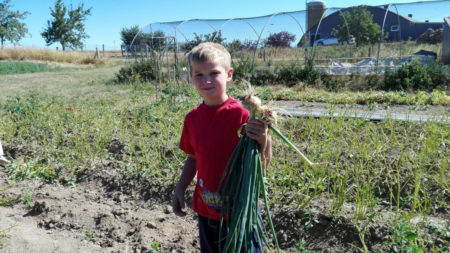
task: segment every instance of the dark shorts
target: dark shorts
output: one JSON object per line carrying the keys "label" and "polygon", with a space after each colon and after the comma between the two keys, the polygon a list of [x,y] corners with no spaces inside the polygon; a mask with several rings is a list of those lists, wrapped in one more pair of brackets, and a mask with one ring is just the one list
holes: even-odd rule
{"label": "dark shorts", "polygon": [[[219,246],[222,248],[225,246],[226,236],[226,226],[222,227],[222,234],[221,232],[222,239],[220,243],[219,243],[220,221],[213,220],[199,215],[198,220],[200,240],[201,252],[204,253],[220,253]],[[242,248],[241,252],[250,252],[261,253],[262,251],[259,246],[257,239],[255,234],[253,237],[253,251],[248,250],[248,251]]]}

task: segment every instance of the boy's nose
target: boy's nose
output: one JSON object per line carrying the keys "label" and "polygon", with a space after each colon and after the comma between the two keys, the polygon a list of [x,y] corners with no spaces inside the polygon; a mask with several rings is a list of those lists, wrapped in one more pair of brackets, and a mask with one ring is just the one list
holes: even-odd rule
{"label": "boy's nose", "polygon": [[212,81],[212,77],[207,75],[207,76],[204,77],[204,82],[207,83],[211,83]]}

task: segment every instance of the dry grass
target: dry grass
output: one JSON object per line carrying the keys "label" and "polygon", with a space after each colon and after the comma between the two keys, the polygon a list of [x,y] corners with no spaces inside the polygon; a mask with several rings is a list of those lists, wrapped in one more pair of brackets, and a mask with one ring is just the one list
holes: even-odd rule
{"label": "dry grass", "polygon": [[67,63],[80,64],[89,64],[102,65],[108,63],[108,58],[104,57],[94,57],[96,52],[88,51],[84,52],[74,51],[61,51],[42,49],[0,49],[0,60],[20,60],[18,61],[27,60],[41,61],[52,62]]}

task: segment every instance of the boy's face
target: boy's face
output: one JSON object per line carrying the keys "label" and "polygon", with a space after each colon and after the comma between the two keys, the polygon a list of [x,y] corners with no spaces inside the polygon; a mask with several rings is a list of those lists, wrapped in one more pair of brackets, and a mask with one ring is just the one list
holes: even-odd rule
{"label": "boy's face", "polygon": [[233,69],[226,70],[221,64],[215,61],[208,61],[204,62],[195,62],[191,64],[191,68],[190,75],[194,85],[197,90],[202,96],[204,100],[205,104],[211,106],[218,105],[224,102],[228,99],[228,95],[226,93],[226,85],[228,81],[231,81],[232,77]]}

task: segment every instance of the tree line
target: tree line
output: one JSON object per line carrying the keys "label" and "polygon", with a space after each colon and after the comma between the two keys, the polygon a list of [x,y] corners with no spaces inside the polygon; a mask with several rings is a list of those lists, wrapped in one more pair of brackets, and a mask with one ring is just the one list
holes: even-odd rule
{"label": "tree line", "polygon": [[[333,34],[338,38],[339,42],[347,41],[350,36],[355,37],[356,46],[371,44],[378,42],[381,33],[381,29],[379,25],[373,22],[373,15],[367,9],[367,5],[361,5],[352,8],[351,11],[347,11],[340,13],[340,17],[339,21],[333,29]],[[271,34],[260,42],[248,40],[242,42],[238,40],[234,40],[230,42],[226,42],[226,38],[222,37],[221,31],[206,34],[199,35],[194,32],[194,38],[178,45],[181,50],[188,51],[200,43],[208,41],[216,42],[225,45],[230,52],[241,50],[251,50],[256,48],[279,47],[291,47],[297,36],[286,31]],[[127,28],[122,28],[121,33],[121,38],[123,45],[130,46],[133,42],[133,45],[147,45],[153,50],[161,50],[167,47],[171,49],[174,45],[168,45],[164,32],[159,30],[152,33],[142,33],[137,25]],[[296,46],[300,47],[306,42],[304,36]],[[387,33],[382,37],[387,38]]]}
{"label": "tree line", "polygon": [[[248,40],[243,41],[235,40],[227,43],[220,31],[201,35],[194,33],[194,38],[188,41],[175,45],[175,41],[159,30],[151,33],[141,33],[139,27],[136,25],[129,28],[123,28],[120,32],[122,45],[129,46],[133,43],[135,45],[147,45],[153,50],[161,51],[165,48],[172,49],[175,47],[188,51],[200,43],[206,41],[211,41],[223,44],[232,52],[239,50],[250,50],[260,47],[290,47],[295,40],[295,35],[285,31],[271,34],[260,42]],[[84,40],[90,37],[85,30],[85,23],[87,16],[91,15],[92,8],[85,8],[82,1],[75,9],[71,4],[68,8],[61,0],[57,0],[53,8],[50,8],[51,19],[47,21],[47,25],[41,34],[48,47],[54,43],[60,43],[63,51],[67,48],[74,49],[82,49],[84,45]],[[341,41],[346,41],[349,35],[355,36],[357,46],[362,45],[376,43],[381,34],[381,30],[378,24],[373,23],[373,15],[367,10],[365,5],[353,7],[351,12],[347,11],[340,14],[340,20],[333,31],[336,37]],[[5,42],[16,43],[26,36],[28,30],[23,20],[31,13],[27,11],[23,12],[12,10],[11,0],[0,0],[0,41],[2,49]],[[297,46],[301,46],[302,38]]]}

